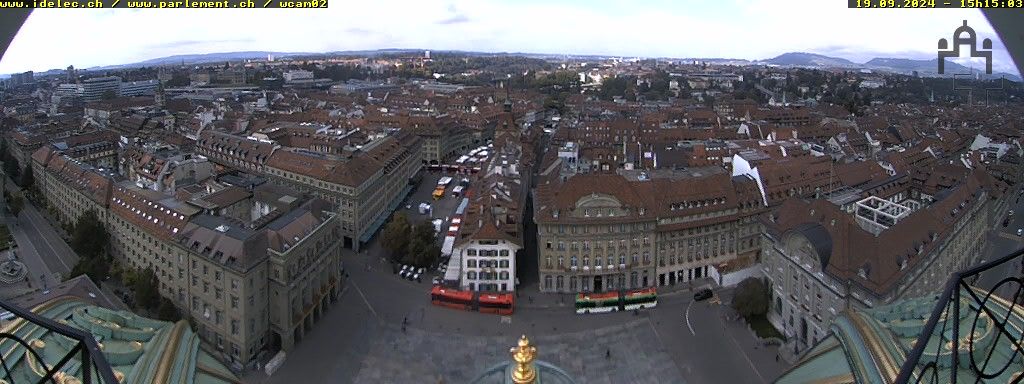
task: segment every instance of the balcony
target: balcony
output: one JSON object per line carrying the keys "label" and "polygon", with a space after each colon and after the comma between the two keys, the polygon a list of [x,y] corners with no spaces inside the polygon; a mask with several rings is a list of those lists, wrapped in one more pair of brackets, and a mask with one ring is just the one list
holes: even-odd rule
{"label": "balcony", "polygon": [[[11,315],[6,319],[5,328],[13,331],[0,333],[0,342],[6,339],[14,345],[1,357],[0,376],[8,380],[14,377],[21,377],[17,371],[30,368],[39,378],[38,383],[50,382],[63,383],[79,382],[85,384],[100,383],[117,384],[119,376],[123,381],[124,374],[119,371],[116,375],[93,335],[83,330],[71,326],[65,321],[56,321],[0,300],[0,307]],[[29,324],[43,329],[51,335],[47,337],[52,346],[48,346],[39,336],[20,331],[24,326],[7,327],[6,324]],[[20,359],[16,357],[20,353],[28,359]],[[45,352],[59,352],[56,356]],[[46,363],[56,361],[52,366]]]}
{"label": "balcony", "polygon": [[1019,382],[1024,365],[1019,358],[1022,349],[1020,327],[1024,320],[1019,308],[1024,299],[1024,248],[1000,258],[952,274],[937,298],[932,309],[901,366],[895,382],[900,384],[912,382],[943,383],[972,382]]}

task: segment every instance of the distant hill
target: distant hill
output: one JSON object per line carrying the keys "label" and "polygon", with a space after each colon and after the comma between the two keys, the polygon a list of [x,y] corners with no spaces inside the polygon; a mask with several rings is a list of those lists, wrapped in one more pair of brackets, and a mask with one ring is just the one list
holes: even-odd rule
{"label": "distant hill", "polygon": [[184,64],[188,65],[252,59],[266,59],[268,55],[273,55],[276,57],[289,57],[311,55],[322,55],[315,53],[287,52],[255,51],[243,51],[239,52],[212,53],[202,54],[176,55],[152,59],[134,63],[108,66],[88,68],[90,70],[99,70],[168,65]]}
{"label": "distant hill", "polygon": [[853,68],[861,66],[846,59],[826,56],[818,54],[802,52],[789,52],[770,59],[762,61],[764,63],[783,66],[827,67],[834,68]]}
{"label": "distant hill", "polygon": [[945,64],[944,74],[937,74],[938,59],[924,60],[920,60],[897,58],[874,58],[863,65],[870,69],[882,71],[906,74],[910,74],[917,71],[920,76],[937,77],[948,77],[954,74],[963,74],[967,73],[978,75],[983,78],[998,78],[1001,76],[1013,81],[1021,81],[1020,77],[1015,75],[1001,72],[994,73],[990,75],[985,74],[983,69],[972,69],[957,63],[947,60]]}

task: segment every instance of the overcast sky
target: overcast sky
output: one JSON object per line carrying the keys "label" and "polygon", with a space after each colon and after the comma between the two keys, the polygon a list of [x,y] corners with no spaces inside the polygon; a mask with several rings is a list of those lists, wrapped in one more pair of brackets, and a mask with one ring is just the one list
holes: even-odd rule
{"label": "overcast sky", "polygon": [[78,68],[129,63],[172,55],[255,50],[265,51],[308,52],[394,48],[454,49],[493,52],[567,53],[654,57],[711,57],[761,59],[792,51],[813,52],[863,62],[875,57],[935,58],[938,38],[951,38],[954,29],[965,20],[983,37],[992,38],[995,51],[994,70],[1017,73],[1002,43],[980,11],[952,9],[894,9],[874,10],[848,9],[843,0],[722,0],[714,1],[660,0],[464,0],[351,1],[331,0],[329,9],[167,10],[135,10],[35,9],[0,62],[0,73],[45,70],[73,65]]}

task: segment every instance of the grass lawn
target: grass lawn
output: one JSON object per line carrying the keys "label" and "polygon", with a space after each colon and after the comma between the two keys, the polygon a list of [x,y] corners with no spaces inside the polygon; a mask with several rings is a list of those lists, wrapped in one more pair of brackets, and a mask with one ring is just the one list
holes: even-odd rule
{"label": "grass lawn", "polygon": [[787,339],[768,321],[765,315],[755,315],[745,319],[747,322],[755,332],[757,336],[763,339],[775,337],[784,341]]}

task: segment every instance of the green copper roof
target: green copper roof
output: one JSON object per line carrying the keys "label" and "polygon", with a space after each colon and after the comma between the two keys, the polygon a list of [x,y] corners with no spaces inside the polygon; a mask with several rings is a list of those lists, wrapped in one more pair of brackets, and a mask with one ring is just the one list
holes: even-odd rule
{"label": "green copper roof", "polygon": [[[61,297],[36,306],[32,311],[40,315],[92,333],[117,376],[123,375],[125,383],[238,383],[239,379],[222,365],[199,348],[199,340],[184,321],[173,323],[144,318],[127,311],[117,311],[91,305],[74,297]],[[52,367],[76,345],[75,341],[19,318],[4,325],[4,330],[24,340],[43,359],[39,362],[22,344],[10,339],[0,339],[0,352],[11,367],[13,381],[18,382],[37,382],[47,367]],[[60,370],[65,375],[82,378],[80,357],[75,356]]]}
{"label": "green copper roof", "polygon": [[[833,382],[882,383],[892,382],[915,344],[937,302],[937,296],[899,301],[890,305],[863,310],[850,310],[834,321],[831,327],[831,335],[814,348],[799,362],[778,379],[777,383]],[[960,289],[959,317],[952,320],[953,310],[948,306],[926,347],[917,371],[921,371],[927,362],[937,362],[939,382],[949,381],[952,367],[952,340],[954,327],[959,338],[957,376],[965,382],[974,382],[975,374],[971,368],[971,345],[980,364],[992,350],[989,366],[985,371],[993,374],[1006,365],[1006,368],[990,382],[1004,383],[1024,371],[1024,362],[1019,354],[1014,353],[1014,340],[1021,340],[1024,328],[1024,309],[1017,305],[1011,313],[1009,301],[993,295],[988,301],[984,301],[987,291]],[[1000,335],[995,322],[1005,320],[1008,335]],[[981,309],[979,302],[983,300],[986,311]],[[919,380],[915,375],[910,381]]]}
{"label": "green copper roof", "polygon": [[850,375],[850,367],[840,343],[833,335],[822,341],[806,355],[805,361],[789,371],[776,382],[784,384],[795,383],[806,383],[825,378],[833,378],[848,377],[852,379]]}

